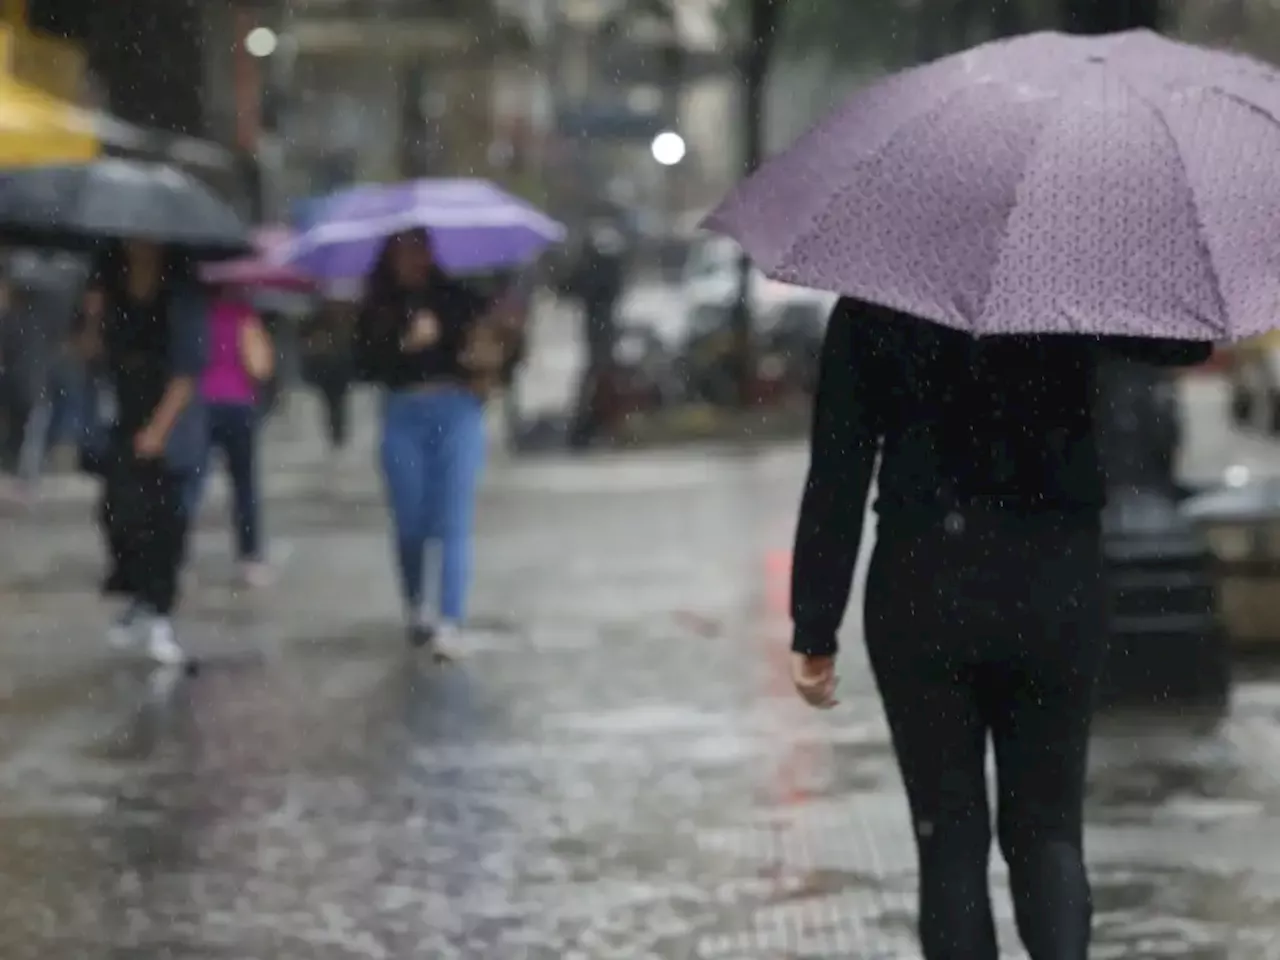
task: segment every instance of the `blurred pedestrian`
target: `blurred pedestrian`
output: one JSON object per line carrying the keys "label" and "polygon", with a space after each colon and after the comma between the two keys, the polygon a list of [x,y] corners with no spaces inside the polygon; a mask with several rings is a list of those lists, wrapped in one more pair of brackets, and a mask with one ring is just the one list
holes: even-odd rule
{"label": "blurred pedestrian", "polygon": [[1087,744],[1106,635],[1099,520],[1106,496],[1094,424],[1095,375],[1099,361],[1110,354],[1170,366],[1200,363],[1211,353],[1208,344],[1078,336],[1000,336],[981,339],[853,300],[842,300],[826,332],[813,423],[811,461],[795,540],[792,592],[794,684],[806,701],[821,708],[835,704],[837,639],[860,547],[867,499],[879,455],[877,536],[867,579],[863,615],[865,640],[910,804],[920,863],[919,926],[925,960],[998,960],[988,878],[991,820],[984,768],[988,736],[994,743],[997,777],[996,831],[1009,871],[1018,929],[1031,960],[1086,960],[1090,938],[1091,896],[1081,852]]}
{"label": "blurred pedestrian", "polygon": [[9,278],[9,301],[0,332],[0,354],[6,359],[3,378],[7,426],[4,449],[4,470],[14,480],[10,492],[23,502],[35,498],[53,437],[54,419],[62,415],[66,406],[60,394],[69,389],[62,357],[74,310],[76,294],[84,279],[83,266],[68,256],[22,250],[11,256]]}
{"label": "blurred pedestrian", "polygon": [[613,217],[599,216],[589,222],[573,285],[582,308],[582,338],[585,346],[586,360],[580,380],[577,403],[570,434],[571,446],[582,448],[589,446],[602,430],[607,413],[598,401],[606,392],[601,385],[610,378],[617,338],[617,308],[626,280],[628,265],[628,241]]}
{"label": "blurred pedestrian", "polygon": [[195,281],[191,262],[179,252],[147,241],[129,240],[112,244],[99,258],[86,302],[81,344],[85,358],[103,373],[98,408],[102,445],[86,460],[103,478],[100,518],[108,548],[109,569],[103,593],[125,599],[126,607],[108,635],[114,646],[131,645],[142,626],[148,654],[161,663],[181,663],[186,655],[177,642],[172,618],[177,602],[188,529],[187,488],[205,453],[206,427],[198,386],[206,361],[207,300]]}
{"label": "blurred pedestrian", "polygon": [[[444,656],[465,620],[472,565],[472,528],[476,492],[487,450],[482,397],[498,380],[505,355],[503,336],[485,299],[446,276],[436,264],[426,231],[417,230],[389,238],[370,276],[356,324],[353,350],[359,375],[384,387],[381,459],[393,522],[400,585],[410,643]],[[439,589],[428,592],[426,562],[429,542],[440,543]]]}
{"label": "blurred pedestrian", "polygon": [[11,400],[11,369],[15,361],[9,342],[11,322],[10,318],[13,307],[13,291],[7,264],[0,262],[0,467],[8,471],[17,460],[17,452],[21,444],[20,426],[23,422],[20,411],[13,411]]}
{"label": "blurred pedestrian", "polygon": [[339,302],[325,302],[303,322],[301,331],[304,379],[315,389],[322,405],[323,427],[329,450],[331,462],[336,463],[349,442],[350,398],[352,379],[351,336],[348,319],[350,308]]}
{"label": "blurred pedestrian", "polygon": [[263,587],[271,580],[263,549],[258,468],[259,405],[263,388],[272,378],[275,368],[275,347],[249,302],[225,288],[213,298],[208,321],[209,355],[201,383],[201,395],[205,404],[208,432],[203,461],[198,465],[189,488],[187,510],[192,518],[197,517],[214,452],[221,453],[231,482],[236,555],[245,586]]}
{"label": "blurred pedestrian", "polygon": [[507,308],[505,315],[505,327],[509,334],[509,340],[499,377],[508,448],[514,450],[519,448],[525,434],[525,426],[519,388],[520,376],[528,358],[530,327],[533,318],[535,298],[541,283],[541,272],[536,262],[501,279],[499,291]]}

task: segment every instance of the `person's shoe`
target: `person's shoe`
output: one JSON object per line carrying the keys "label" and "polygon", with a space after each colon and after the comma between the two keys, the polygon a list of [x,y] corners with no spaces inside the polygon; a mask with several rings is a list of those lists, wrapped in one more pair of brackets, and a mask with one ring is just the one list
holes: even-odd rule
{"label": "person's shoe", "polygon": [[272,585],[274,581],[274,571],[268,564],[262,561],[248,561],[242,564],[240,575],[242,583],[247,587],[254,589],[261,589]]}
{"label": "person's shoe", "polygon": [[424,602],[409,603],[406,609],[406,635],[409,645],[416,649],[422,649],[431,645],[434,641],[437,631],[437,618],[433,609],[430,605]]}
{"label": "person's shoe", "polygon": [[426,649],[431,647],[436,640],[437,629],[434,624],[427,622],[414,622],[408,626],[406,635],[409,645],[415,649]]}
{"label": "person's shoe", "polygon": [[167,617],[156,617],[149,623],[146,641],[148,655],[158,663],[166,665],[178,665],[186,663],[187,659],[186,653],[176,641],[172,621]]}
{"label": "person's shoe", "polygon": [[457,624],[450,621],[443,621],[435,629],[428,648],[435,663],[451,663],[458,659],[457,652],[461,638],[461,629]]}
{"label": "person's shoe", "polygon": [[145,606],[137,601],[131,601],[117,620],[109,627],[107,635],[107,642],[114,650],[125,650],[133,648],[139,639],[138,623],[148,612]]}

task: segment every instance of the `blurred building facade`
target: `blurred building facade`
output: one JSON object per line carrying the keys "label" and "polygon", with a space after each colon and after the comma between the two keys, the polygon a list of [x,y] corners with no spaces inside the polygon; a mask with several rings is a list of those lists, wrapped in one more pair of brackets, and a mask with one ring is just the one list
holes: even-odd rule
{"label": "blurred building facade", "polygon": [[514,144],[534,106],[526,84],[503,79],[528,70],[530,48],[524,22],[490,0],[292,0],[280,24],[285,50],[277,77],[280,134],[288,155],[289,193],[300,195],[332,189],[348,182],[425,175],[489,175],[506,165],[509,151],[500,150],[500,134]]}
{"label": "blurred building facade", "polygon": [[[602,200],[626,208],[658,230],[689,223],[737,177],[739,162],[737,47],[718,0],[109,0],[0,0],[0,17],[32,26],[15,48],[12,69],[23,81],[60,98],[109,110],[125,121],[185,138],[186,160],[250,195],[249,211],[266,220],[284,216],[290,200],[355,181],[437,174],[470,174],[496,178],[569,219]],[[765,128],[772,149],[788,142],[846,91],[896,63],[852,53],[836,39],[828,44],[779,49],[771,74]],[[1280,58],[1280,7],[1268,0],[1185,0],[1167,5],[1174,33]],[[882,23],[886,51],[920,47],[945,0],[903,0],[899,18]],[[674,168],[661,168],[648,153],[653,136],[668,128],[684,137],[688,153]],[[1029,29],[1051,24],[1054,5],[1046,0],[1009,0]],[[250,56],[244,40],[257,27],[267,27],[279,41],[268,55]],[[951,39],[934,37],[939,50],[982,39],[948,20]]]}

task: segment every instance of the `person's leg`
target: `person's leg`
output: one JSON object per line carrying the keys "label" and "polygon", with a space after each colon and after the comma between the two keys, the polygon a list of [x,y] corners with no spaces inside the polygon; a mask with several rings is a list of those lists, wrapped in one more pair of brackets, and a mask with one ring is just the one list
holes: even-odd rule
{"label": "person's leg", "polygon": [[4,405],[4,442],[0,450],[0,467],[7,473],[16,474],[19,467],[22,444],[29,413],[29,405],[7,376],[4,385],[3,399]]}
{"label": "person's leg", "polygon": [[431,399],[438,401],[441,427],[435,476],[436,512],[434,530],[440,541],[440,619],[445,628],[456,628],[465,624],[472,574],[472,542],[476,495],[485,460],[486,446],[482,403],[464,390],[435,396]]}
{"label": "person's leg", "polygon": [[99,523],[106,549],[107,571],[102,587],[103,594],[109,598],[122,600],[125,604],[108,629],[107,640],[110,646],[119,649],[126,649],[134,644],[140,620],[148,613],[139,595],[137,544],[125,523],[127,504],[133,495],[129,479],[120,469],[109,469],[104,476],[98,514]]}
{"label": "person's leg", "polygon": [[324,409],[325,428],[331,450],[336,452],[344,448],[347,441],[348,424],[347,420],[348,388],[344,378],[335,373],[327,373],[319,380],[318,388]]}
{"label": "person's leg", "polygon": [[423,602],[425,553],[428,536],[426,445],[421,396],[409,394],[387,396],[384,408],[380,455],[391,516],[402,598],[411,628],[417,624]]}
{"label": "person's leg", "polygon": [[[33,405],[25,396],[14,396],[9,400],[6,440],[4,451],[4,470],[11,475],[12,481],[19,484],[23,479],[23,471],[24,467],[23,456],[32,416]],[[17,493],[17,487],[13,486],[13,492]]]}
{"label": "person's leg", "polygon": [[174,472],[161,462],[137,462],[133,468],[147,492],[146,508],[138,518],[142,521],[136,533],[138,541],[137,555],[139,583],[139,600],[155,615],[147,630],[148,653],[159,663],[174,664],[185,661],[185,654],[175,641],[172,617],[177,603],[188,528],[188,515],[185,501],[189,477]]}
{"label": "person's leg", "polygon": [[263,560],[260,536],[260,505],[258,497],[258,485],[256,443],[256,410],[248,404],[225,407],[225,452],[232,486],[238,560],[248,564]]}
{"label": "person's leg", "polygon": [[1092,916],[1091,894],[1083,857],[1083,814],[1088,744],[1096,690],[1105,650],[1105,626],[1099,549],[1095,532],[1083,531],[1022,557],[1024,570],[1037,570],[1026,604],[1011,610],[1006,626],[1009,648],[990,668],[988,706],[998,770],[998,836],[1008,866],[1019,934],[1032,960],[1085,960],[1088,954]]}
{"label": "person's leg", "polygon": [[332,436],[335,450],[344,450],[348,443],[350,431],[350,383],[343,377],[335,386],[332,413]]}
{"label": "person's leg", "polygon": [[219,448],[224,450],[222,417],[220,413],[221,405],[209,404],[206,409],[206,419],[207,427],[203,440],[200,460],[188,474],[184,490],[184,507],[190,524],[195,524],[198,520],[213,464],[213,455]]}
{"label": "person's leg", "polygon": [[34,490],[42,474],[49,442],[49,436],[53,412],[52,403],[48,400],[41,400],[30,408],[23,428],[19,451],[17,473],[21,482],[29,491]]}
{"label": "person's leg", "polygon": [[[924,960],[997,960],[998,953],[988,880],[991,828],[985,776],[986,732],[976,695],[965,619],[947,584],[930,578],[943,570],[942,550],[920,538],[901,539],[891,530],[881,530],[869,572],[864,615],[865,641],[909,802],[917,846],[920,876],[918,925]],[[921,583],[931,585],[922,595]]]}

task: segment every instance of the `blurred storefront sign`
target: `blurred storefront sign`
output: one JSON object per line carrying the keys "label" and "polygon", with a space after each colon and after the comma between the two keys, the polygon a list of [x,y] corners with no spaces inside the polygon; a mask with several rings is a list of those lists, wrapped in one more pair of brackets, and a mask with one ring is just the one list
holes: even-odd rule
{"label": "blurred storefront sign", "polygon": [[582,106],[562,109],[557,118],[557,130],[562,137],[613,140],[635,140],[647,144],[667,127],[667,122],[660,111],[635,111],[624,105],[613,105],[587,104]]}

